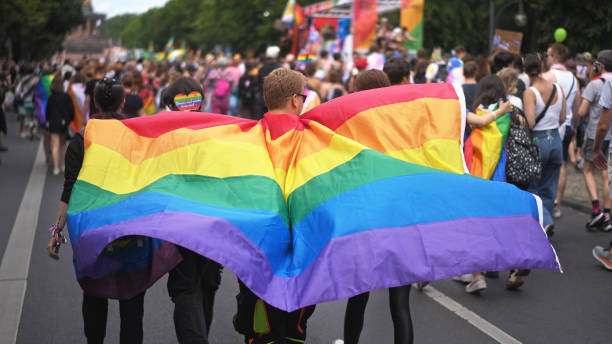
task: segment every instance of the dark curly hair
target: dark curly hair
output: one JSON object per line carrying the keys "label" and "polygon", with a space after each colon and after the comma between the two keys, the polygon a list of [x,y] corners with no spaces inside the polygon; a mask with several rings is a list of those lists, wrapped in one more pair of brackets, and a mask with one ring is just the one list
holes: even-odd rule
{"label": "dark curly hair", "polygon": [[120,84],[117,79],[105,78],[96,84],[94,91],[94,98],[96,107],[100,113],[114,113],[119,111],[125,96],[123,87]]}

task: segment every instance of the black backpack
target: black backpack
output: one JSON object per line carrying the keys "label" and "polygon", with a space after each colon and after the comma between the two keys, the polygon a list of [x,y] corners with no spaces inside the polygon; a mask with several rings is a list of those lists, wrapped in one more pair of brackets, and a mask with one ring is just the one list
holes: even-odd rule
{"label": "black backpack", "polygon": [[[506,181],[522,189],[526,189],[531,182],[541,177],[542,169],[538,145],[534,138],[532,138],[530,131],[527,125],[527,120],[521,110],[513,106],[511,117],[511,121],[506,143],[507,152],[505,173],[506,175]],[[523,124],[522,124],[519,117],[523,118]]]}

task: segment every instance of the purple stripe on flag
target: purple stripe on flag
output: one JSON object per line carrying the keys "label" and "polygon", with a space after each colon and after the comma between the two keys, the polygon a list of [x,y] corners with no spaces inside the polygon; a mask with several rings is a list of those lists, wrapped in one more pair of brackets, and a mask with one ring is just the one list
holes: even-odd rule
{"label": "purple stripe on flag", "polygon": [[[130,299],[146,290],[173,268],[182,261],[182,257],[176,246],[167,242],[163,242],[153,253],[150,268],[136,271],[112,274],[99,279],[95,279],[88,277],[79,279],[79,283],[86,294],[92,296],[124,300]],[[113,262],[109,259],[106,260]]]}
{"label": "purple stripe on flag", "polygon": [[[559,270],[555,254],[537,220],[532,215],[480,218],[463,218],[443,222],[420,224],[403,227],[373,229],[333,239],[327,244],[314,261],[299,274],[290,278],[274,275],[264,253],[237,228],[223,219],[189,213],[167,212],[110,225],[87,231],[80,236],[75,252],[84,252],[76,259],[80,266],[92,264],[107,243],[125,235],[144,235],[168,241],[200,253],[232,270],[252,291],[273,306],[289,311],[312,304],[343,299],[371,290],[400,286],[420,281],[436,280],[472,272],[505,270],[513,268]],[[308,245],[301,238],[295,237],[295,245]]]}

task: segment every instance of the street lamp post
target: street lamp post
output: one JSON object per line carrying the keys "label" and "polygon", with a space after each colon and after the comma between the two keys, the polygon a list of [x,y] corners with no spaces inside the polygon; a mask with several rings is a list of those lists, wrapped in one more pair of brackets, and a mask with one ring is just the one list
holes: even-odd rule
{"label": "street lamp post", "polygon": [[527,17],[524,11],[524,5],[523,0],[513,0],[506,3],[502,6],[499,9],[496,14],[495,4],[495,0],[489,0],[490,8],[489,28],[490,28],[489,40],[490,48],[490,55],[493,51],[493,38],[495,30],[495,25],[497,20],[503,11],[510,6],[518,2],[519,7],[518,12],[515,16],[514,19],[517,26],[522,27],[527,24]]}

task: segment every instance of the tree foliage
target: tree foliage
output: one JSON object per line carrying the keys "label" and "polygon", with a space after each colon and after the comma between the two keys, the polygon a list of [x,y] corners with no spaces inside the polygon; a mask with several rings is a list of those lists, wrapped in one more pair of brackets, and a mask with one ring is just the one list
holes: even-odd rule
{"label": "tree foliage", "polygon": [[[152,9],[132,19],[125,27],[120,35],[123,44],[129,47],[147,47],[152,40],[156,49],[161,51],[170,37],[174,37],[176,44],[185,40],[189,48],[210,50],[217,45],[230,46],[234,51],[245,52],[249,50],[262,51],[268,44],[277,44],[284,33],[275,29],[275,23],[280,19],[287,0],[170,0],[164,7]],[[525,10],[528,17],[528,26],[518,27],[514,22],[514,16],[518,11],[518,1],[496,0],[497,18],[495,28],[524,32],[522,52],[543,51],[553,40],[553,32],[558,27],[564,27],[568,32],[566,43],[572,53],[587,51],[596,52],[601,49],[612,47],[612,21],[612,6],[605,6],[602,1],[593,0],[573,1],[539,0],[524,0]],[[439,46],[447,51],[460,44],[473,54],[487,54],[489,49],[489,0],[426,0],[424,10],[424,46],[429,49]],[[297,0],[299,4],[304,7],[318,0]],[[399,14],[392,13],[385,16],[399,20]]]}
{"label": "tree foliage", "polygon": [[56,0],[52,1],[42,0],[1,0],[0,5],[0,52],[3,56],[7,56],[10,49],[16,59],[39,59],[47,57],[60,50],[65,36],[72,28],[84,22],[80,0]]}
{"label": "tree foliage", "polygon": [[106,32],[108,37],[115,41],[119,41],[121,33],[128,24],[139,16],[135,14],[123,14],[108,19],[106,22]]}

